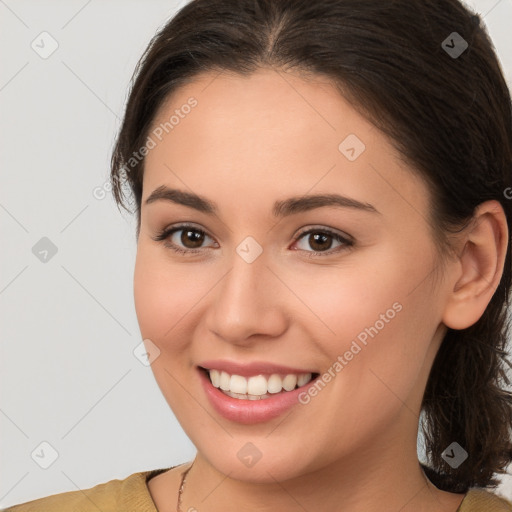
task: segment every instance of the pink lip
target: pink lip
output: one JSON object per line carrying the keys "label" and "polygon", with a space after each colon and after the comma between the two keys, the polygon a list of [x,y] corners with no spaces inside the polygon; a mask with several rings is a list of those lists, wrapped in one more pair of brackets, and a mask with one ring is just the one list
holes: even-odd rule
{"label": "pink lip", "polygon": [[[305,392],[316,380],[315,378],[307,384],[292,391],[279,393],[270,398],[257,400],[246,400],[233,398],[226,395],[221,391],[213,386],[206,372],[198,367],[201,383],[209,400],[216,412],[228,420],[242,424],[252,424],[264,422],[276,418],[295,405],[301,404],[298,399],[300,394]],[[297,373],[288,368],[285,373]],[[299,371],[298,373],[309,373],[307,372]]]}
{"label": "pink lip", "polygon": [[224,360],[208,360],[199,364],[200,367],[207,369],[216,369],[230,374],[231,375],[238,375],[248,377],[258,375],[265,375],[269,376],[273,374],[291,374],[318,373],[313,370],[301,369],[293,368],[261,361],[257,361],[245,364]]}

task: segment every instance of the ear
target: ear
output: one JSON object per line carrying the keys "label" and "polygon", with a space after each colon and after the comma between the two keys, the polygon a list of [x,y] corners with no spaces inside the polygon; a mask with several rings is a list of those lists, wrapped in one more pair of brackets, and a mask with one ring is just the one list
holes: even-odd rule
{"label": "ear", "polygon": [[458,262],[453,268],[448,298],[446,302],[442,320],[447,327],[459,330],[469,327],[478,321],[484,312],[498,286],[502,276],[509,239],[506,216],[500,203],[494,199],[480,204],[475,212],[473,221],[464,233],[463,238],[463,249]]}

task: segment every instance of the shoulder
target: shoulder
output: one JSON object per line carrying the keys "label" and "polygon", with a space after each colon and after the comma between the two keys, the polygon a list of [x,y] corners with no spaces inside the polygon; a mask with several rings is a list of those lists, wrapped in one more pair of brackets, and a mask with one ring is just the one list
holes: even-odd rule
{"label": "shoulder", "polygon": [[456,512],[512,512],[512,502],[509,501],[487,490],[479,488],[474,488],[469,490],[461,504],[460,509]]}
{"label": "shoulder", "polygon": [[123,479],[114,479],[87,489],[65,492],[44,497],[20,504],[4,509],[0,512],[97,512],[112,512],[120,510],[128,512],[158,512],[147,487],[147,480],[171,468],[165,468],[135,473]]}

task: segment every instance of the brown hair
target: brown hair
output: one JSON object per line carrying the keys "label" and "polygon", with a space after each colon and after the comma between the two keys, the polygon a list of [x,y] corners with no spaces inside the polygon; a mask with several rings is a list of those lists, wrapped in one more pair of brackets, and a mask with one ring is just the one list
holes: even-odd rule
{"label": "brown hair", "polygon": [[[386,134],[409,166],[425,180],[431,192],[431,229],[441,255],[448,254],[451,234],[470,221],[478,204],[493,199],[501,203],[511,232],[512,204],[504,192],[512,183],[512,112],[510,95],[491,41],[479,17],[455,0],[194,0],[181,9],[155,36],[137,65],[124,117],[112,157],[111,176],[115,201],[126,209],[124,184],[133,196],[138,219],[137,232],[139,236],[144,159],[132,159],[144,144],[157,112],[170,93],[205,71],[228,70],[247,76],[261,67],[295,70],[328,78],[360,113]],[[508,390],[506,345],[509,328],[506,315],[511,281],[510,238],[503,276],[481,319],[467,329],[448,330],[433,364],[422,403],[423,427],[428,465],[422,465],[429,479],[439,488],[453,492],[465,492],[472,486],[497,486],[496,473],[503,473],[512,459],[512,395]],[[456,469],[447,464],[440,454],[454,441],[467,450],[468,458]],[[469,46],[458,56],[450,49],[463,49],[462,40]]]}

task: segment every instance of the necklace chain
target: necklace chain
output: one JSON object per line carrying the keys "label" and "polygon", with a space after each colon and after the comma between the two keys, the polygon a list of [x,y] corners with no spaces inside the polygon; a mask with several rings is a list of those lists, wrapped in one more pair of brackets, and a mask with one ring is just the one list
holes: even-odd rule
{"label": "necklace chain", "polygon": [[189,468],[185,471],[183,472],[181,482],[178,493],[178,499],[176,509],[177,507],[177,512],[182,512],[181,507],[181,501],[186,479],[186,477],[191,468],[192,468],[194,461],[193,461]]}

